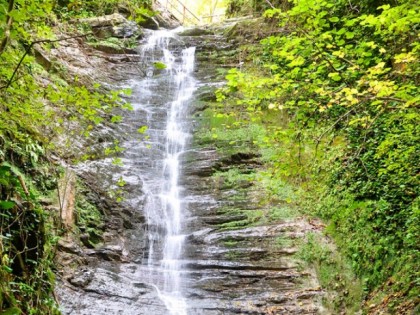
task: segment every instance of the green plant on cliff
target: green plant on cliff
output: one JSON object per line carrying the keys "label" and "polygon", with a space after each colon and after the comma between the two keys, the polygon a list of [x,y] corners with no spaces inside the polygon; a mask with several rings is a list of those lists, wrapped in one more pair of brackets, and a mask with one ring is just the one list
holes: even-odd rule
{"label": "green plant on cliff", "polygon": [[52,234],[53,228],[51,224],[54,214],[48,212],[43,209],[38,200],[40,192],[35,188],[35,183],[27,172],[41,177],[36,168],[34,151],[21,151],[20,153],[8,151],[8,154],[12,154],[16,164],[25,163],[24,169],[3,161],[0,165],[0,268],[0,310],[12,314],[59,314],[51,294],[52,289],[51,284],[54,280],[52,269],[52,261],[54,253],[54,244],[56,240]]}
{"label": "green plant on cliff", "polygon": [[[54,67],[49,71],[36,62],[34,50],[41,47],[46,51],[55,45],[59,45],[78,34],[56,36],[54,31],[59,21],[54,13],[58,6],[67,6],[67,10],[73,17],[78,15],[67,5],[77,1],[69,1],[65,4],[61,1],[0,0],[0,202],[0,314],[58,314],[52,294],[53,283],[52,262],[59,225],[55,212],[46,209],[45,201],[41,197],[49,194],[57,188],[55,166],[51,164],[49,157],[53,150],[59,151],[66,150],[68,161],[77,160],[83,156],[83,152],[76,152],[73,145],[75,140],[89,137],[91,132],[98,124],[106,122],[117,122],[121,119],[111,114],[115,108],[130,108],[120,98],[122,91],[105,91],[99,85],[74,78],[68,82],[59,77],[65,69]],[[118,5],[124,1],[107,1],[106,5]],[[65,139],[67,143],[62,143],[58,146],[53,143],[58,139]],[[88,4],[98,6],[104,2],[93,1]],[[130,5],[145,3],[133,1]],[[88,220],[98,221],[96,217]],[[89,229],[90,221],[85,224]]]}
{"label": "green plant on cliff", "polygon": [[147,17],[155,15],[151,8],[152,6],[152,0],[93,0],[89,1],[77,0],[60,0],[55,2],[54,9],[59,16],[65,19],[76,17],[81,17],[98,16],[116,13],[117,12],[123,13],[136,22],[142,22]]}
{"label": "green plant on cliff", "polygon": [[417,241],[419,237],[419,194],[420,137],[419,90],[420,47],[417,27],[420,21],[420,11],[416,1],[408,0],[390,4],[379,1],[361,1],[295,0],[287,10],[271,9],[264,14],[268,18],[278,20],[281,34],[263,39],[259,56],[253,58],[257,62],[244,70],[231,69],[227,76],[227,86],[218,91],[218,100],[227,105],[223,113],[239,124],[260,123],[266,127],[266,136],[257,144],[268,153],[265,160],[270,169],[266,174],[272,178],[279,178],[295,184],[299,191],[304,190],[301,205],[307,208],[308,213],[320,216],[329,223],[328,232],[333,235],[341,250],[350,260],[355,271],[364,281],[366,295],[380,288],[387,296],[380,302],[392,312],[405,312],[418,303],[419,274],[418,263],[420,259]]}
{"label": "green plant on cliff", "polygon": [[251,15],[249,14],[255,15],[259,15],[263,14],[265,10],[272,8],[280,8],[284,10],[291,7],[291,1],[285,0],[268,0],[270,1],[264,0],[228,0],[226,12],[228,16],[236,16]]}

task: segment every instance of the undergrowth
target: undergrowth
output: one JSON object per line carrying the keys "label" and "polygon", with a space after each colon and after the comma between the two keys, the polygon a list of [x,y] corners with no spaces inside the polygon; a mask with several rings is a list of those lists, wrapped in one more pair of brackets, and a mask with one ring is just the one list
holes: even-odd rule
{"label": "undergrowth", "polygon": [[[417,27],[420,20],[420,12],[416,1],[408,0],[391,3],[352,1],[309,0],[305,1],[289,1],[290,5],[268,10],[265,18],[277,21],[280,32],[262,40],[258,50],[242,50],[242,58],[248,62],[238,68],[229,70],[226,76],[227,84],[216,92],[217,102],[209,114],[212,122],[205,133],[207,141],[222,139],[215,144],[221,152],[257,151],[264,165],[256,178],[267,191],[266,199],[296,206],[307,215],[321,217],[327,225],[326,233],[334,239],[337,249],[323,254],[312,240],[307,248],[309,253],[320,255],[318,261],[320,277],[326,279],[324,286],[328,286],[330,273],[337,277],[331,266],[350,266],[364,287],[363,294],[357,293],[347,300],[345,294],[334,301],[338,312],[344,306],[356,309],[362,294],[365,301],[362,310],[406,314],[414,311],[419,303],[419,225],[419,126],[419,45]],[[340,287],[351,286],[351,280],[337,279]],[[246,1],[257,5],[263,1]],[[369,309],[373,303],[379,308]]]}
{"label": "undergrowth", "polygon": [[[77,150],[76,142],[88,139],[96,126],[102,123],[113,123],[121,121],[122,117],[112,115],[116,108],[128,109],[130,104],[124,104],[121,98],[122,91],[107,91],[98,84],[78,77],[71,77],[70,71],[56,60],[51,60],[50,65],[46,65],[49,51],[58,45],[62,45],[70,38],[85,38],[86,29],[67,24],[72,19],[100,14],[114,13],[119,10],[126,10],[131,19],[140,20],[151,15],[150,2],[145,0],[125,1],[114,0],[98,1],[64,1],[0,0],[0,205],[0,315],[28,314],[35,315],[59,314],[52,292],[54,285],[53,262],[57,238],[62,232],[60,210],[53,206],[51,195],[56,194],[60,167],[53,162],[64,156],[68,164],[75,163],[88,153]],[[92,228],[101,220],[96,208],[80,198],[78,205],[80,228],[93,239],[100,234]],[[66,30],[70,30],[68,34],[63,34]]]}
{"label": "undergrowth", "polygon": [[356,278],[350,264],[337,250],[333,244],[327,242],[324,236],[317,234],[311,233],[307,235],[305,240],[301,241],[300,249],[296,254],[297,258],[312,266],[316,272],[321,286],[327,289],[326,293],[323,297],[324,303],[328,309],[334,312],[334,310],[346,311],[346,314],[356,314],[360,309],[360,302],[364,294],[361,280]]}

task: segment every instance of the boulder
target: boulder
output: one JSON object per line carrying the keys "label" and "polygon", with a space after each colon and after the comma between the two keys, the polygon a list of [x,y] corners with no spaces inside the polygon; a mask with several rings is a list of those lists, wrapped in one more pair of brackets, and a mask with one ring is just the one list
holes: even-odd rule
{"label": "boulder", "polygon": [[118,13],[113,13],[115,14],[98,17],[79,19],[78,22],[83,23],[89,24],[92,28],[93,33],[100,38],[104,38],[113,37],[120,38],[141,37],[142,33],[139,27],[136,22],[127,20],[124,16]]}
{"label": "boulder", "polygon": [[[155,1],[153,5],[153,10],[158,13],[157,15],[151,18],[146,19],[146,22],[141,25],[146,28],[156,29],[161,27],[169,29],[173,29],[178,27],[182,25],[182,23],[162,5],[159,1]],[[156,27],[156,23],[158,28],[154,28]]]}
{"label": "boulder", "polygon": [[214,32],[205,28],[197,27],[193,27],[195,28],[190,28],[186,29],[178,34],[180,36],[197,36],[210,35],[214,35]]}
{"label": "boulder", "polygon": [[92,28],[99,27],[116,26],[127,22],[127,19],[122,15],[118,13],[113,13],[115,14],[97,17],[78,19],[78,22],[83,23],[89,24]]}

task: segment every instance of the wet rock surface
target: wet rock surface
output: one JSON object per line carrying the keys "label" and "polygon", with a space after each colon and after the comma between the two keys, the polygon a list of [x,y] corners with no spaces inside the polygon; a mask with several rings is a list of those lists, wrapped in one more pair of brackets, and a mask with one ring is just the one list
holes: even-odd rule
{"label": "wet rock surface", "polygon": [[[246,221],[247,215],[226,213],[222,211],[226,206],[248,211],[263,210],[256,196],[260,195],[256,187],[246,182],[238,189],[224,187],[212,176],[215,171],[227,168],[231,164],[250,169],[259,167],[258,156],[247,153],[225,156],[211,146],[200,144],[191,139],[189,150],[182,158],[180,183],[183,189],[183,206],[187,214],[183,229],[186,236],[182,264],[182,292],[187,302],[188,315],[255,314],[328,314],[321,306],[322,293],[313,270],[304,270],[293,255],[297,249],[294,242],[286,246],[276,244],[276,238],[286,238],[296,240],[304,237],[309,232],[317,232],[316,228],[301,218],[290,219],[268,224],[248,225],[242,228],[226,229],[224,224]],[[61,240],[61,254],[59,261],[63,266],[60,274],[56,292],[62,307],[63,314],[85,315],[90,314],[117,314],[130,315],[153,314],[170,314],[153,283],[158,284],[162,282],[160,266],[154,266],[155,273],[147,264],[148,248],[146,233],[148,229],[142,210],[145,202],[141,182],[144,174],[154,162],[141,154],[142,150],[159,150],[159,144],[149,143],[137,135],[133,136],[139,126],[145,125],[148,110],[141,106],[143,90],[136,88],[136,79],[146,76],[147,66],[139,55],[127,55],[126,59],[104,53],[96,64],[86,57],[93,76],[98,77],[96,66],[106,69],[103,76],[110,75],[109,83],[120,87],[131,86],[136,91],[131,98],[135,111],[127,114],[123,123],[101,137],[115,137],[124,139],[127,149],[122,158],[124,166],[112,169],[110,159],[92,161],[80,166],[76,171],[88,184],[95,193],[94,199],[107,215],[103,244],[93,248],[87,248],[70,240]],[[234,52],[237,44],[227,41],[219,29],[186,33],[177,42],[186,46],[193,45],[197,46],[196,78],[199,86],[189,115],[185,122],[190,124],[192,133],[199,127],[200,114],[213,90],[224,83],[216,71],[216,67],[229,67],[240,64]],[[113,180],[123,175],[129,189],[124,204],[112,202],[103,193]],[[163,112],[156,116],[152,132],[159,132],[167,118]],[[162,94],[157,94],[153,105],[157,107],[164,102]]]}

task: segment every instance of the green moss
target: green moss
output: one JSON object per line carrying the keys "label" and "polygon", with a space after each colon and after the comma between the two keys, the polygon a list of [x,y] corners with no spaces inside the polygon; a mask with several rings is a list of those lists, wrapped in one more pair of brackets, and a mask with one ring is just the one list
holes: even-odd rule
{"label": "green moss", "polygon": [[290,206],[283,206],[281,207],[274,207],[269,210],[268,211],[268,215],[269,221],[276,221],[290,219],[296,218],[299,214],[299,212],[296,207]]}
{"label": "green moss", "polygon": [[292,246],[296,245],[296,241],[286,236],[282,235],[277,237],[276,238],[274,244],[275,246],[283,249],[284,248],[292,247]]}
{"label": "green moss", "polygon": [[228,260],[231,260],[236,261],[240,256],[241,258],[241,253],[237,251],[233,250],[229,250],[231,251],[228,251],[225,255]]}
{"label": "green moss", "polygon": [[212,176],[215,182],[218,183],[218,189],[238,188],[244,185],[251,183],[255,177],[255,173],[246,174],[240,169],[236,167],[232,167],[225,171],[216,171]]}
{"label": "green moss", "polygon": [[228,238],[226,239],[224,239],[222,243],[223,245],[224,246],[229,248],[233,248],[237,246],[238,245],[238,241],[234,239]]}
{"label": "green moss", "polygon": [[334,312],[346,310],[346,313],[353,314],[361,308],[361,303],[363,295],[363,285],[361,281],[357,279],[352,270],[351,264],[347,261],[336,251],[332,245],[325,242],[325,239],[318,234],[308,234],[307,238],[301,245],[296,257],[300,259],[305,263],[315,268],[321,286],[327,293],[324,299],[324,303],[330,310]]}
{"label": "green moss", "polygon": [[[412,301],[418,297],[419,287],[415,284],[419,282],[418,269],[419,252],[415,248],[412,237],[418,233],[418,224],[406,226],[406,233],[402,229],[394,234],[390,232],[393,227],[392,223],[384,224],[387,220],[391,222],[394,218],[386,214],[390,205],[383,200],[377,202],[356,200],[354,196],[350,194],[339,197],[328,194],[323,200],[317,202],[315,207],[311,206],[311,211],[315,211],[328,220],[327,232],[333,237],[344,253],[351,260],[353,269],[359,277],[363,279],[366,292],[373,291],[371,304],[375,304],[377,300],[381,299],[381,292],[393,297],[386,304],[390,309],[403,304],[405,300]],[[404,239],[405,243],[400,243],[399,239]],[[411,207],[416,208],[416,202]]]}
{"label": "green moss", "polygon": [[242,209],[235,206],[233,207],[227,206],[218,209],[218,214],[229,216],[233,216],[237,215],[240,217],[244,217],[246,218],[223,223],[218,225],[220,229],[225,230],[232,230],[250,227],[263,223],[265,219],[265,211],[261,209],[254,210],[248,209]]}
{"label": "green moss", "polygon": [[104,52],[116,53],[123,52],[127,49],[132,49],[138,46],[138,40],[134,38],[130,38],[124,39],[112,37],[108,37],[108,38],[101,40],[94,40],[89,42],[88,44],[93,47],[99,50],[106,51]]}
{"label": "green moss", "polygon": [[79,192],[76,203],[76,226],[78,230],[82,233],[87,234],[89,237],[88,241],[92,247],[102,241],[103,227],[104,218],[98,207],[91,203],[84,194],[80,184],[79,185]]}
{"label": "green moss", "polygon": [[211,108],[208,108],[201,113],[201,128],[195,135],[195,140],[198,145],[214,145],[222,155],[231,155],[239,152],[246,153],[258,153],[258,148],[257,144],[261,141],[265,133],[264,128],[258,124],[252,124],[244,126],[238,125],[235,117],[233,116],[225,115]]}

